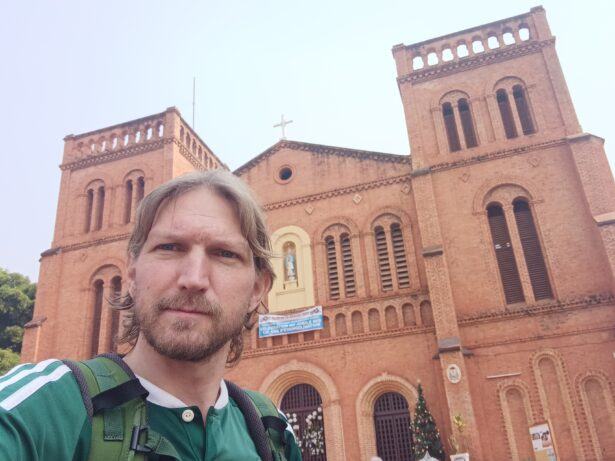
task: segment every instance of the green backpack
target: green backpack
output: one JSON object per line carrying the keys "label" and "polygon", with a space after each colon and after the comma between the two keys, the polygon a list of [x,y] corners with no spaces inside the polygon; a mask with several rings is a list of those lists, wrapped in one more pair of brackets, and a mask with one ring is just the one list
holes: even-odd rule
{"label": "green backpack", "polygon": [[[71,370],[79,386],[88,417],[92,424],[92,434],[89,460],[121,460],[121,461],[154,459],[163,461],[180,460],[178,453],[167,439],[149,428],[148,424],[145,398],[148,394],[134,374],[118,354],[103,354],[89,360],[80,362],[65,360],[64,362]],[[287,423],[281,419],[275,405],[265,396],[257,392],[244,390],[230,381],[225,381],[230,396],[241,410],[258,454],[263,461],[286,461],[284,450],[284,432]]]}

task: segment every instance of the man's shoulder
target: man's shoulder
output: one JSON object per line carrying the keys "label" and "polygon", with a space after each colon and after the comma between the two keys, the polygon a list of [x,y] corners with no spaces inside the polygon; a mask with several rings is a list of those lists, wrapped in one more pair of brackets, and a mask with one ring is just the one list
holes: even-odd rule
{"label": "man's shoulder", "polygon": [[33,407],[42,412],[47,405],[42,404],[50,404],[49,399],[60,400],[62,404],[77,405],[82,405],[78,386],[71,374],[71,370],[59,359],[49,359],[38,363],[27,363],[18,365],[0,377],[0,411],[10,412],[14,410],[19,410],[25,407]]}

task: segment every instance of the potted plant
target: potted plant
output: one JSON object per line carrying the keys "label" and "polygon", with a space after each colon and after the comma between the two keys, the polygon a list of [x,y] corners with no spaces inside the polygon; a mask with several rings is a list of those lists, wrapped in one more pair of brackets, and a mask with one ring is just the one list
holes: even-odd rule
{"label": "potted plant", "polygon": [[450,456],[451,461],[470,461],[470,455],[465,449],[465,438],[464,431],[466,424],[461,416],[462,415],[455,415],[453,419],[453,423],[457,431],[457,436],[454,434],[449,437],[449,442],[451,446],[453,452]]}

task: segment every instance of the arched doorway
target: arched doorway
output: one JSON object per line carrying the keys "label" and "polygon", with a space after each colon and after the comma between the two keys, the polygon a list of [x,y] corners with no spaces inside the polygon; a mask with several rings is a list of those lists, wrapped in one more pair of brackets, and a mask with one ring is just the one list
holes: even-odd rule
{"label": "arched doorway", "polygon": [[282,411],[286,414],[289,421],[295,432],[302,454],[303,461],[326,461],[325,432],[322,410],[322,400],[320,395],[314,387],[308,384],[297,384],[289,389],[283,396],[280,407]]}
{"label": "arched doorway", "polygon": [[404,397],[400,394],[395,392],[388,392],[379,396],[374,405],[374,421],[376,436],[376,443],[378,456],[384,461],[413,461],[412,450],[412,441],[410,427],[411,422],[408,403]]}

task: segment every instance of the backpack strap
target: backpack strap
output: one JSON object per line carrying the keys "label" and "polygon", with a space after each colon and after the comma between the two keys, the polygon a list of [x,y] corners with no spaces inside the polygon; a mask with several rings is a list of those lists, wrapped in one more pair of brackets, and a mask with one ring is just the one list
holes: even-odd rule
{"label": "backpack strap", "polygon": [[229,392],[229,396],[233,399],[242,412],[252,439],[257,449],[257,452],[263,461],[285,461],[284,448],[284,431],[287,425],[280,417],[276,407],[269,398],[257,392],[244,390],[232,382],[225,380]]}
{"label": "backpack strap", "polygon": [[92,435],[89,459],[93,461],[101,459],[110,460],[143,460],[148,458],[150,454],[161,460],[170,459],[180,460],[179,456],[170,442],[159,434],[150,430],[147,424],[146,399],[148,394],[132,371],[117,354],[104,354],[83,362],[63,361],[73,372],[79,387],[87,414],[92,426]]}

